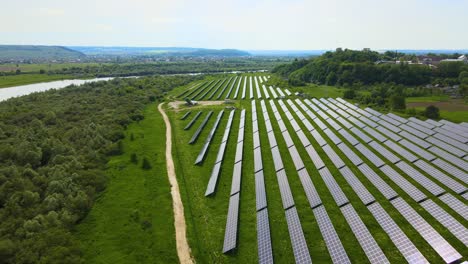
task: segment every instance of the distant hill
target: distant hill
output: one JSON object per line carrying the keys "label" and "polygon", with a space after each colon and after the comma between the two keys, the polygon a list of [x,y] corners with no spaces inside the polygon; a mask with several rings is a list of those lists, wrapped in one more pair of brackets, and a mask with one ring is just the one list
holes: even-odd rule
{"label": "distant hill", "polygon": [[69,48],[91,56],[142,56],[146,55],[151,56],[212,56],[226,57],[247,56],[251,54],[244,51],[233,49],[209,49],[185,47],[110,47],[88,46],[69,46]]}
{"label": "distant hill", "polygon": [[77,59],[85,56],[84,54],[78,51],[70,49],[65,47],[57,46],[46,46],[24,45],[0,45],[0,60],[13,60],[17,61],[20,60],[51,60],[58,59],[56,60],[69,59]]}

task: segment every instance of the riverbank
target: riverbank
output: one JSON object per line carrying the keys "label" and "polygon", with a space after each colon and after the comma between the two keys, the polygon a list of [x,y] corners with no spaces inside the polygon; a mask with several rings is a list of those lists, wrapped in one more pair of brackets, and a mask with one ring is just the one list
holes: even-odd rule
{"label": "riverbank", "polygon": [[0,88],[6,88],[24,85],[47,82],[69,79],[75,79],[74,75],[64,75],[60,74],[58,75],[36,74],[19,74],[17,75],[0,76]]}

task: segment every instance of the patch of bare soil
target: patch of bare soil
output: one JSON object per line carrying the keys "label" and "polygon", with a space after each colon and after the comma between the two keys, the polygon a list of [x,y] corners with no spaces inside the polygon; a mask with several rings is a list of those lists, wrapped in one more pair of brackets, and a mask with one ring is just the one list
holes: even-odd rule
{"label": "patch of bare soil", "polygon": [[468,111],[468,104],[465,103],[464,100],[460,99],[453,99],[449,101],[433,102],[415,102],[409,103],[407,104],[407,108],[427,107],[428,106],[433,105],[437,107],[441,110],[450,111]]}

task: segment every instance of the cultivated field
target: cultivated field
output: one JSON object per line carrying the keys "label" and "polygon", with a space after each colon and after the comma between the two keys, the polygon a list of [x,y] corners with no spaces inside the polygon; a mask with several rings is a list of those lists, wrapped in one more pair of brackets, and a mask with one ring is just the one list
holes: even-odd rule
{"label": "cultivated field", "polygon": [[173,91],[175,97],[196,100],[236,100],[229,104],[188,107],[179,105],[177,109],[168,109],[173,128],[173,152],[177,175],[185,208],[189,242],[198,263],[292,263],[323,262],[346,263],[395,263],[414,262],[449,263],[468,259],[468,209],[467,205],[468,167],[468,125],[444,121],[423,121],[413,118],[405,119],[393,114],[380,113],[369,108],[361,109],[339,98],[303,99],[286,90],[267,86],[267,75],[244,74],[195,82],[190,88]]}

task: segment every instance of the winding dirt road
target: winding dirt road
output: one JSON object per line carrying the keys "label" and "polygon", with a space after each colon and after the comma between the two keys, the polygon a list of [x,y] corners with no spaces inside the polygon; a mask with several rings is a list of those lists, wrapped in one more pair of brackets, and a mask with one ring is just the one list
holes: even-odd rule
{"label": "winding dirt road", "polygon": [[172,157],[172,138],[171,125],[168,117],[162,107],[164,103],[158,104],[158,110],[162,115],[165,122],[166,128],[166,158],[167,170],[169,181],[171,185],[171,194],[173,202],[174,220],[175,229],[176,235],[176,242],[177,252],[180,263],[185,264],[190,264],[194,263],[190,253],[191,251],[187,241],[186,234],[186,227],[184,214],[184,210],[181,198],[178,184],[175,172],[175,169]]}

